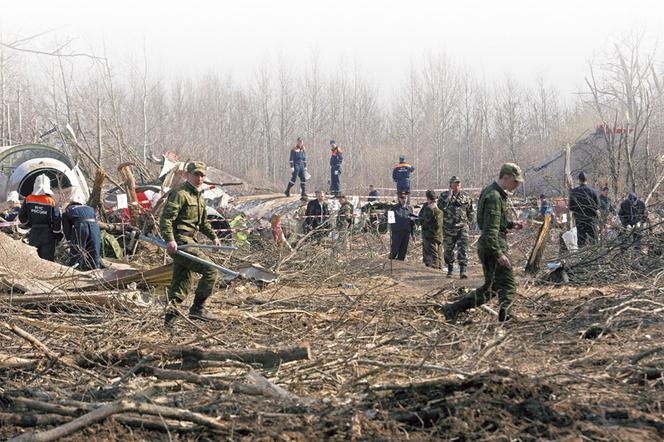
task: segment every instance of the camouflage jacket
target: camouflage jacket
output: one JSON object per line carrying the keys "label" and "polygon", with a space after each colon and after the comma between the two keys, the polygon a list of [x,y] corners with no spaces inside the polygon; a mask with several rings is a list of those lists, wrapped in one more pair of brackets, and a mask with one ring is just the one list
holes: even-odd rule
{"label": "camouflage jacket", "polygon": [[506,192],[495,182],[482,190],[478,203],[477,214],[477,222],[478,226],[481,230],[481,235],[478,244],[478,248],[486,254],[497,258],[507,253],[508,249],[507,240],[507,231],[513,227],[514,223],[508,216],[508,197]]}
{"label": "camouflage jacket", "polygon": [[435,241],[442,242],[442,235],[443,215],[441,210],[434,204],[425,204],[419,212],[419,218],[421,226],[423,240]]}
{"label": "camouflage jacket", "polygon": [[353,221],[353,214],[354,208],[352,204],[348,201],[343,204],[340,207],[337,214],[337,229],[343,229],[347,228],[352,225]]}
{"label": "camouflage jacket", "polygon": [[438,208],[442,210],[443,214],[443,222],[444,230],[451,232],[469,226],[473,219],[473,207],[472,200],[469,195],[462,191],[455,195],[448,191],[442,192],[438,200]]}
{"label": "camouflage jacket", "polygon": [[207,209],[202,192],[198,190],[188,182],[185,183],[174,189],[170,193],[166,202],[160,218],[160,230],[163,238],[166,242],[175,241],[174,237],[177,231],[182,231],[191,232],[192,235],[199,231],[211,239],[215,239],[216,235],[207,219]]}

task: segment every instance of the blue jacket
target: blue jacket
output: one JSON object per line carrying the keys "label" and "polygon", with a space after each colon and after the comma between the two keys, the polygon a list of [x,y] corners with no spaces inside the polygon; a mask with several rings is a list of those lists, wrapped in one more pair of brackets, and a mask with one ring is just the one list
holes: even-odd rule
{"label": "blue jacket", "polygon": [[407,163],[399,163],[394,167],[392,175],[393,179],[397,184],[399,186],[410,187],[410,177],[411,173],[415,170],[415,167]]}
{"label": "blue jacket", "polygon": [[66,209],[63,216],[63,232],[66,238],[71,241],[73,231],[82,223],[92,223],[96,224],[96,216],[95,211],[91,206],[76,204],[70,204]]}
{"label": "blue jacket", "polygon": [[332,150],[331,153],[330,162],[330,166],[332,170],[340,170],[343,160],[343,154],[341,150],[337,148],[336,150]]}
{"label": "blue jacket", "polygon": [[306,157],[305,150],[301,149],[297,150],[296,148],[292,148],[290,152],[289,163],[290,163],[290,167],[295,168],[302,167],[306,168]]}
{"label": "blue jacket", "polygon": [[392,207],[395,215],[395,223],[391,225],[392,232],[407,232],[412,235],[414,227],[414,216],[412,207],[409,205],[405,205],[397,204]]}

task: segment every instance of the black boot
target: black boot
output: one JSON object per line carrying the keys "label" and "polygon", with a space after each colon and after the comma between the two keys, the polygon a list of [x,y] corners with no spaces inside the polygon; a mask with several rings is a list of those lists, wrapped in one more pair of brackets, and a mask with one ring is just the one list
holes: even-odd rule
{"label": "black boot", "polygon": [[287,197],[290,197],[290,191],[293,185],[294,184],[289,182],[285,191],[286,192],[284,192]]}
{"label": "black boot", "polygon": [[306,185],[303,183],[301,183],[301,196],[307,196],[306,191]]}
{"label": "black boot", "polygon": [[442,311],[445,317],[448,322],[455,322],[458,315],[463,312],[476,306],[475,292],[471,292],[456,301],[452,303],[444,304],[442,307]]}
{"label": "black boot", "polygon": [[448,264],[447,278],[452,278],[453,270],[453,264]]}
{"label": "black boot", "polygon": [[210,312],[203,306],[207,296],[196,294],[194,301],[189,311],[189,318],[193,320],[212,321],[219,321],[220,319],[215,315]]}
{"label": "black boot", "polygon": [[460,279],[467,279],[468,277],[466,274],[466,266],[464,265],[460,265]]}
{"label": "black boot", "polygon": [[179,313],[177,309],[178,308],[173,305],[168,305],[170,306],[167,306],[165,315],[164,320],[164,327],[168,329],[172,329],[174,324],[176,320],[179,315]]}

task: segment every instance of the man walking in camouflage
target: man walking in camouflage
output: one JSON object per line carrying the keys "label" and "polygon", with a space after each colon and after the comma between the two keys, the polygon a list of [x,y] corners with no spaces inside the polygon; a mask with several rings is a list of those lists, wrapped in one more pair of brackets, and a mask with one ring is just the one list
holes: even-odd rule
{"label": "man walking in camouflage", "polygon": [[448,269],[447,277],[451,279],[455,260],[454,253],[456,247],[457,253],[457,258],[460,269],[460,278],[463,279],[467,278],[466,271],[469,225],[472,221],[473,217],[473,209],[471,197],[461,190],[461,184],[460,180],[456,175],[450,178],[449,186],[449,190],[442,193],[438,200],[438,207],[443,211],[443,231],[444,259]]}
{"label": "man walking in camouflage", "polygon": [[[177,317],[177,305],[181,304],[187,296],[194,272],[200,274],[201,278],[196,289],[193,304],[189,311],[189,318],[197,320],[218,320],[218,318],[204,308],[205,301],[211,294],[217,280],[217,270],[209,266],[194,261],[176,254],[178,246],[197,243],[195,236],[199,231],[212,240],[214,245],[220,245],[220,242],[207,219],[207,210],[203,195],[202,188],[206,175],[206,165],[201,162],[192,162],[187,165],[187,181],[170,192],[160,219],[160,227],[161,235],[167,243],[167,250],[173,260],[173,273],[171,285],[168,294],[169,307],[165,317],[165,325],[170,328]],[[186,249],[188,253],[203,259],[209,259],[199,248]]]}
{"label": "man walking in camouflage", "polygon": [[442,227],[443,219],[441,210],[437,207],[435,193],[431,190],[426,190],[426,196],[427,202],[422,208],[419,213],[419,220],[421,225],[422,235],[423,257],[424,264],[428,267],[439,269],[441,268],[441,260],[440,253],[442,238]]}
{"label": "man walking in camouflage", "polygon": [[486,303],[497,294],[499,298],[499,321],[505,321],[511,319],[511,307],[512,299],[516,292],[516,283],[512,270],[512,265],[508,257],[507,231],[512,228],[521,229],[522,225],[520,221],[515,222],[508,217],[508,192],[512,192],[523,180],[521,170],[518,165],[511,163],[505,163],[500,170],[499,179],[482,190],[478,203],[477,212],[477,221],[481,234],[478,244],[478,255],[483,268],[485,281],[484,285],[455,302],[443,305],[443,313],[448,321],[454,321],[459,313]]}

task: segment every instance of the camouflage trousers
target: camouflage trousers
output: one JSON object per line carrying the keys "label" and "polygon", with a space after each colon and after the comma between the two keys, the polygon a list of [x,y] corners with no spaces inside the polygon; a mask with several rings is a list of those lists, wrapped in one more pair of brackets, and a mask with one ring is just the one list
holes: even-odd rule
{"label": "camouflage trousers", "polygon": [[[168,300],[177,304],[182,303],[187,296],[195,273],[201,274],[195,293],[194,304],[201,306],[204,302],[211,294],[215,286],[218,275],[218,271],[211,267],[194,261],[179,255],[173,255],[173,268],[172,281],[168,293]],[[178,245],[191,244],[197,242],[192,238],[180,235],[176,235],[175,239]],[[187,253],[198,257],[202,259],[209,260],[205,253],[196,248],[186,249]]]}
{"label": "camouflage trousers", "polygon": [[423,237],[422,243],[423,251],[423,261],[425,266],[434,268],[439,269],[441,268],[441,242],[437,239],[429,239]]}
{"label": "camouflage trousers", "polygon": [[444,260],[447,265],[453,265],[455,261],[454,253],[456,249],[457,258],[459,265],[467,265],[467,252],[469,239],[468,236],[468,228],[464,226],[456,229],[445,229],[443,242],[444,250]]}

